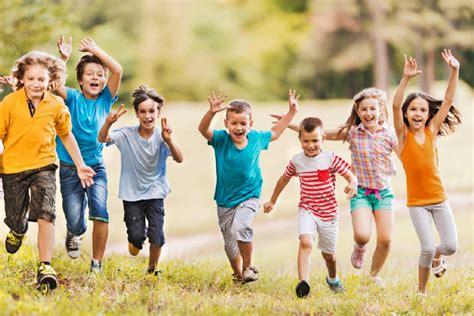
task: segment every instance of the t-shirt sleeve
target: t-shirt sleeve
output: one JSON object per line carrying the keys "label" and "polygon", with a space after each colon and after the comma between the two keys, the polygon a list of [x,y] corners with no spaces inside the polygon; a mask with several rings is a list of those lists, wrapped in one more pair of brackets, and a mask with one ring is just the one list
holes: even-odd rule
{"label": "t-shirt sleeve", "polygon": [[211,140],[209,142],[208,140],[208,145],[210,145],[215,148],[216,147],[223,142],[223,141],[227,135],[227,131],[225,130],[213,130],[213,136]]}
{"label": "t-shirt sleeve", "polygon": [[260,145],[262,149],[263,150],[267,150],[271,141],[272,133],[271,131],[260,131],[259,134]]}
{"label": "t-shirt sleeve", "polygon": [[296,170],[296,168],[294,163],[291,159],[287,166],[285,170],[284,175],[289,178],[297,175]]}
{"label": "t-shirt sleeve", "polygon": [[109,146],[114,144],[120,149],[122,144],[126,137],[122,127],[118,129],[115,129],[109,133],[110,142],[107,142],[106,145]]}
{"label": "t-shirt sleeve", "polygon": [[80,93],[79,91],[68,87],[66,87],[66,96],[65,103],[67,107],[70,107],[76,98],[77,98],[77,94]]}
{"label": "t-shirt sleeve", "polygon": [[0,101],[0,139],[3,139],[5,136],[7,132],[9,123],[8,124],[9,120],[10,114],[7,108],[7,103],[3,101]]}
{"label": "t-shirt sleeve", "polygon": [[389,139],[391,148],[395,150],[397,148],[398,144],[398,137],[397,139],[396,134],[394,128],[391,126],[390,125],[389,132]]}
{"label": "t-shirt sleeve", "polygon": [[58,104],[58,112],[56,117],[55,126],[56,132],[58,136],[64,136],[70,133],[71,133],[72,127],[71,119],[69,110],[68,109],[63,103],[59,103],[61,104]]}
{"label": "t-shirt sleeve", "polygon": [[103,101],[104,102],[100,103],[104,105],[107,112],[110,112],[110,110],[113,104],[118,100],[118,96],[116,95],[115,97],[111,95],[110,89],[109,88],[107,84],[106,86],[101,93],[101,96],[99,97],[103,98]]}
{"label": "t-shirt sleeve", "polygon": [[331,168],[332,169],[334,173],[338,173],[343,176],[344,175],[350,170],[350,165],[343,159],[337,155],[335,154],[333,154],[333,156]]}

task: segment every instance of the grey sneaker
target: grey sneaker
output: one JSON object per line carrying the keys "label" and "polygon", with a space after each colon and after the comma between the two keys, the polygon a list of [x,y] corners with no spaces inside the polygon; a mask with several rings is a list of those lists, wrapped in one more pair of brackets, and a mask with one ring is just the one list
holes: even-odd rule
{"label": "grey sneaker", "polygon": [[326,278],[326,282],[331,290],[335,293],[341,293],[346,291],[346,290],[343,285],[341,281],[338,279],[336,282],[332,283],[329,280],[327,276]]}
{"label": "grey sneaker", "polygon": [[249,266],[245,268],[243,272],[243,276],[242,279],[244,283],[250,282],[258,280],[258,275],[257,277],[258,272],[256,268],[252,266]]}
{"label": "grey sneaker", "polygon": [[70,258],[75,259],[77,259],[80,255],[80,247],[82,240],[82,236],[76,236],[71,233],[68,230],[67,233],[65,244],[67,252]]}
{"label": "grey sneaker", "polygon": [[102,262],[93,258],[91,260],[90,268],[90,272],[97,274],[102,272]]}

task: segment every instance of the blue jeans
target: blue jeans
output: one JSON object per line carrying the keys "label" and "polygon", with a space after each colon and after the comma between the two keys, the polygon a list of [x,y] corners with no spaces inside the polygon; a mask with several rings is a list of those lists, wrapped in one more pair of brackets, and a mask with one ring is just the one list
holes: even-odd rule
{"label": "blue jeans", "polygon": [[83,188],[75,166],[60,162],[60,189],[63,201],[62,203],[63,209],[66,219],[66,223],[68,231],[77,236],[84,234],[87,228],[85,213],[86,206],[89,206],[89,220],[96,220],[108,223],[109,219],[107,208],[107,176],[105,167],[103,163],[98,164],[90,167],[97,173],[93,178],[94,184],[88,188]]}

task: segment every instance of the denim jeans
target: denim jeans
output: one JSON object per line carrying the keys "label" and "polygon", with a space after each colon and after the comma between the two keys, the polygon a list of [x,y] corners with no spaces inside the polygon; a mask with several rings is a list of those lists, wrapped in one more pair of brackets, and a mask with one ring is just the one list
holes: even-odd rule
{"label": "denim jeans", "polygon": [[85,213],[86,206],[89,206],[89,220],[96,220],[108,223],[109,219],[107,208],[107,176],[105,167],[103,163],[98,164],[90,167],[97,173],[93,178],[94,184],[87,188],[83,188],[75,166],[60,162],[60,189],[63,201],[62,204],[68,231],[77,236],[84,234],[87,228]]}

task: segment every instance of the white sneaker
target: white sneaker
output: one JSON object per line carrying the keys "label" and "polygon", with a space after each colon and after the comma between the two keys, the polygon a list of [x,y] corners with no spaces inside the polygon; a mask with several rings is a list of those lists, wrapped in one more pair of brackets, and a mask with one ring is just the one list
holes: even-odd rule
{"label": "white sneaker", "polygon": [[242,279],[244,283],[250,282],[258,280],[258,275],[257,277],[258,272],[256,268],[252,266],[249,266],[245,268],[243,272],[243,277]]}
{"label": "white sneaker", "polygon": [[65,243],[66,247],[69,257],[73,259],[77,259],[80,255],[80,246],[82,242],[82,236],[76,236],[71,233],[68,230]]}

